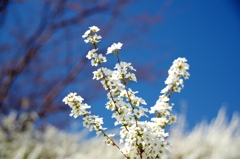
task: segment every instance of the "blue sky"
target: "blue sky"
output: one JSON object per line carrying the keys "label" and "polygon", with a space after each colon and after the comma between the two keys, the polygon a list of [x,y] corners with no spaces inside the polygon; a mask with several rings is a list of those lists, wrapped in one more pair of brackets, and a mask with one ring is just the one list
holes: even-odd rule
{"label": "blue sky", "polygon": [[[236,6],[230,1],[183,1],[178,5],[188,6],[187,9],[177,16],[167,19],[162,28],[165,39],[168,39],[170,44],[175,49],[174,56],[184,56],[189,60],[191,77],[186,83],[186,86],[180,95],[176,95],[176,100],[185,99],[188,103],[187,118],[191,126],[202,119],[210,119],[216,116],[218,110],[223,104],[226,105],[229,117],[235,111],[239,111],[240,101],[238,94],[240,77],[239,73],[240,65],[239,61],[240,59],[240,24],[239,13]],[[162,34],[159,31],[159,36]]]}
{"label": "blue sky", "polygon": [[[171,65],[173,60],[179,57],[186,57],[190,66],[190,79],[185,82],[185,86],[181,93],[174,93],[170,101],[175,104],[173,111],[175,113],[181,113],[181,102],[187,103],[186,113],[188,123],[190,128],[204,119],[209,121],[216,116],[219,109],[224,105],[227,109],[227,113],[229,120],[233,113],[240,110],[240,99],[238,91],[240,88],[239,84],[240,78],[240,14],[240,3],[236,0],[183,0],[179,1],[175,0],[165,0],[167,1],[153,0],[149,1],[143,0],[139,0],[132,3],[121,11],[120,17],[116,19],[114,27],[108,34],[104,36],[100,46],[103,48],[109,46],[114,42],[123,42],[123,47],[120,53],[122,61],[131,62],[134,67],[140,64],[144,67],[150,63],[158,61],[154,69],[167,71]],[[64,56],[60,55],[60,60],[70,55],[74,56],[75,62],[88,50],[81,48],[91,48],[85,44],[81,36],[89,27],[95,25],[100,28],[104,27],[110,15],[102,14],[98,14],[66,29],[74,30],[71,34],[73,43],[71,45],[75,46],[73,50],[67,50],[63,44],[61,49]],[[148,108],[154,104],[158,98],[161,89],[165,87],[164,82],[167,76],[159,76],[156,81],[152,82],[140,81],[130,84],[130,88],[139,92],[139,96],[145,99],[148,104]],[[18,17],[26,18],[38,16],[42,8],[40,5],[36,5],[37,1],[26,1],[26,3],[12,3],[11,5],[14,9],[10,11],[16,13],[23,11]],[[135,18],[146,12],[149,12],[150,17],[157,17],[151,27],[131,37],[129,41],[121,41],[121,36],[114,36],[121,34],[128,34],[142,27],[138,22],[130,27],[128,25],[140,20]],[[105,108],[106,99],[100,99],[90,103],[93,108],[93,112],[107,119],[105,121],[107,127],[113,128],[111,120],[111,112],[108,112]],[[37,22],[37,18],[35,18],[31,26],[27,25],[22,28],[18,28],[25,34],[30,34]],[[59,102],[69,92],[75,91],[78,88],[68,86],[59,98]],[[11,24],[15,17],[7,17],[9,25],[5,27],[11,30],[17,23]],[[55,51],[55,47],[49,49],[44,47],[42,56],[44,57],[50,53]],[[0,40],[5,41],[8,33],[3,31]],[[56,33],[54,38],[62,40],[60,36]],[[64,69],[59,69],[59,73],[63,75]],[[59,47],[58,43],[49,46]],[[19,25],[24,22],[19,19]],[[99,18],[97,21],[94,16]],[[10,49],[19,49],[17,47]],[[66,42],[68,45],[68,38]],[[108,58],[111,60],[115,58]],[[81,83],[79,87],[81,90]],[[11,41],[12,39],[6,39]]]}
{"label": "blue sky", "polygon": [[[171,101],[175,103],[174,112],[177,113],[181,112],[180,103],[184,102],[188,104],[186,109],[187,119],[190,128],[201,121],[205,119],[209,121],[216,116],[219,109],[223,106],[227,108],[227,113],[229,120],[233,113],[240,110],[240,99],[238,91],[240,88],[239,84],[240,78],[239,70],[240,68],[240,16],[237,4],[232,1],[223,0],[219,1],[218,0],[206,1],[208,0],[198,1],[183,0],[181,1],[172,1],[171,5],[164,11],[162,20],[151,28],[147,33],[143,33],[143,36],[138,36],[135,38],[141,38],[146,40],[154,45],[160,47],[152,51],[148,46],[142,45],[127,47],[123,47],[127,45],[123,44],[122,55],[125,61],[132,62],[133,67],[136,59],[142,63],[143,65],[154,60],[167,52],[171,52],[170,55],[157,65],[158,69],[167,70],[171,65],[173,60],[179,57],[186,57],[190,66],[190,79],[185,82],[185,87],[180,94],[176,93],[173,95]],[[164,87],[164,83],[165,77],[160,77],[157,82],[151,83],[140,81],[135,84],[131,84],[132,89],[140,91],[139,95],[145,99],[149,107],[153,105],[158,98],[160,90]],[[141,13],[145,9],[152,8],[152,15],[160,14],[158,10],[160,3],[156,1],[143,1],[137,2],[124,11],[130,16]],[[99,105],[102,101],[97,101],[93,105]],[[103,114],[107,113],[103,110]],[[101,104],[104,104],[104,99]],[[108,120],[105,122],[108,124]],[[101,111],[101,109],[96,110]]]}

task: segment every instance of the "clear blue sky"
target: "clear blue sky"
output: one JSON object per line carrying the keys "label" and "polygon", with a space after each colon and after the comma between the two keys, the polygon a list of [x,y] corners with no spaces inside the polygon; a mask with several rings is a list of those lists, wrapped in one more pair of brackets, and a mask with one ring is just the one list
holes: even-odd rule
{"label": "clear blue sky", "polygon": [[[140,63],[144,66],[154,61],[160,60],[155,69],[162,70],[167,70],[171,65],[173,60],[179,57],[183,57],[187,58],[190,65],[190,79],[185,82],[185,87],[180,94],[176,93],[172,96],[171,102],[175,103],[173,110],[176,113],[180,113],[180,105],[181,101],[187,101],[187,118],[190,128],[204,119],[210,120],[216,116],[218,111],[223,104],[227,109],[227,115],[230,118],[234,111],[240,111],[240,99],[239,94],[240,86],[239,84],[240,78],[240,3],[236,0],[168,0],[164,1],[158,0],[138,0],[122,10],[121,11],[121,16],[116,20],[116,24],[108,35],[104,36],[101,45],[108,46],[114,42],[121,42],[120,38],[114,35],[126,34],[137,29],[138,25],[136,25],[132,28],[124,28],[126,20],[125,17],[132,19],[127,23],[133,23],[139,20],[134,17],[150,10],[150,15],[161,19],[147,30],[132,37],[132,41],[136,40],[141,43],[132,45],[131,41],[124,42],[120,55],[123,60],[131,63],[135,66]],[[141,92],[138,94],[145,99],[148,104],[148,108],[153,105],[158,98],[160,90],[164,87],[165,77],[160,76],[154,83],[149,83],[142,81],[130,85],[133,90]],[[110,16],[99,14],[100,20],[96,21],[90,18],[76,26],[82,31],[81,34],[76,36],[82,41],[76,44],[80,47],[74,51],[79,58],[79,52],[83,52],[81,46],[88,47],[83,41],[81,36],[87,28],[89,26],[95,25],[101,28],[106,24],[104,20]],[[105,123],[110,128],[111,112],[105,111],[105,98],[91,103],[93,111],[107,119]],[[41,7],[35,4],[37,1],[28,1],[28,5],[20,3],[16,5],[23,15],[27,12],[24,8],[29,7],[37,13],[37,9],[41,11]],[[3,32],[1,40],[6,40]],[[66,92],[74,91],[74,87],[73,89],[66,90]],[[34,16],[34,13],[26,16]],[[32,33],[28,29],[28,33]]]}
{"label": "clear blue sky", "polygon": [[[123,44],[123,48],[120,52],[126,52],[122,55],[126,61],[131,62],[134,66],[134,59],[141,61],[143,65],[168,52],[172,53],[158,65],[159,69],[168,69],[171,65],[173,60],[179,57],[186,57],[190,66],[190,79],[185,82],[185,87],[180,94],[175,93],[171,101],[175,103],[174,112],[179,114],[181,101],[187,101],[187,119],[190,128],[204,119],[210,120],[216,116],[219,109],[223,104],[227,109],[227,114],[229,119],[234,112],[240,110],[239,84],[240,80],[240,9],[235,1],[221,0],[204,0],[200,1],[192,0],[174,1],[163,13],[163,19],[142,36],[137,35],[137,38],[147,39],[148,42],[160,48],[153,51],[147,46],[141,44],[137,46],[125,47],[128,44]],[[164,87],[164,82],[165,78],[160,77],[156,83],[139,82],[131,85],[134,89],[140,91],[139,95],[145,99],[149,107],[153,105],[158,98],[160,90]],[[147,8],[151,8],[153,15],[159,14],[158,8],[161,3],[156,0],[151,1],[140,1],[135,3],[126,10],[122,11],[130,16],[134,16],[135,14],[139,14]],[[93,107],[102,103],[98,101],[93,103]],[[107,113],[104,110],[103,114]]]}

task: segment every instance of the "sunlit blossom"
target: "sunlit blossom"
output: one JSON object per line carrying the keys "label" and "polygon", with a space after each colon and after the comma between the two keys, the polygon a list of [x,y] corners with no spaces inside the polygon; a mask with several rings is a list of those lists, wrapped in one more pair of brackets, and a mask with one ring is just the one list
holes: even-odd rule
{"label": "sunlit blossom", "polygon": [[[91,61],[91,65],[99,67],[96,71],[93,71],[93,78],[100,81],[104,89],[108,91],[107,95],[108,101],[106,104],[106,108],[113,112],[112,116],[115,120],[114,126],[120,125],[120,142],[125,145],[120,149],[112,139],[114,135],[110,134],[108,135],[104,132],[105,128],[102,127],[103,119],[91,114],[92,113],[86,110],[91,107],[84,103],[82,103],[83,98],[75,94],[77,93],[71,93],[62,100],[72,108],[70,115],[75,117],[82,116],[83,118],[83,125],[91,131],[95,130],[98,135],[103,132],[104,134],[106,144],[116,146],[126,158],[148,158],[160,158],[163,156],[170,156],[170,143],[165,139],[170,135],[165,130],[166,125],[172,124],[176,121],[176,117],[171,114],[173,104],[169,102],[172,93],[179,92],[184,87],[182,76],[185,80],[189,77],[189,73],[186,71],[190,68],[185,58],[179,58],[174,61],[168,72],[169,75],[165,82],[166,86],[161,92],[161,94],[155,105],[149,110],[142,106],[147,104],[143,98],[137,96],[138,91],[133,91],[127,86],[130,81],[137,81],[136,75],[133,72],[136,71],[130,63],[124,62],[119,60],[119,51],[122,47],[122,42],[114,43],[109,47],[107,49],[107,54],[114,53],[117,57],[117,63],[112,70],[102,66],[102,63],[106,62],[107,58],[98,52],[98,44],[102,37],[96,34],[99,30],[99,28],[93,25],[89,30],[84,33],[83,38],[86,43],[93,43],[94,49],[90,50],[86,56]],[[150,121],[140,121],[143,116],[148,117],[147,113],[157,113],[155,117],[151,118]]]}
{"label": "sunlit blossom", "polygon": [[109,54],[112,53],[117,50],[120,50],[123,44],[119,42],[116,44],[117,43],[113,43],[109,48],[108,46],[107,53],[105,54]]}

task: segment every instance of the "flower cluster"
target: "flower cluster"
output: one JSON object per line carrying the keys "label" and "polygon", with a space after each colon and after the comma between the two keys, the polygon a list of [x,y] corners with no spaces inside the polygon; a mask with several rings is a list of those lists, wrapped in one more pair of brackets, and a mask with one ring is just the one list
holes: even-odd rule
{"label": "flower cluster", "polygon": [[115,52],[113,51],[117,51],[120,50],[123,44],[119,42],[117,44],[115,43],[112,44],[111,47],[108,47],[106,55],[107,54],[109,54]]}
{"label": "flower cluster", "polygon": [[[138,91],[134,91],[127,87],[127,84],[132,81],[136,82],[137,78],[133,72],[136,71],[130,63],[120,61],[119,52],[123,44],[119,42],[117,43],[113,43],[107,50],[107,54],[113,53],[117,58],[117,63],[113,70],[103,67],[102,64],[107,61],[106,57],[98,52],[98,43],[100,42],[101,36],[95,34],[100,30],[97,26],[93,26],[83,34],[86,43],[91,42],[94,48],[88,52],[87,57],[91,62],[92,66],[98,66],[99,68],[93,72],[93,79],[100,80],[105,90],[108,91],[107,95],[108,101],[106,104],[106,108],[113,111],[112,118],[115,118],[115,126],[120,124],[120,143],[124,144],[123,148],[121,148],[112,140],[114,134],[107,135],[101,125],[103,124],[102,118],[91,115],[91,113],[85,110],[91,107],[86,104],[82,104],[83,98],[75,95],[77,93],[71,93],[62,100],[72,108],[70,116],[78,117],[79,116],[83,116],[84,126],[88,127],[90,124],[90,130],[96,130],[97,132],[103,132],[106,144],[116,146],[126,158],[160,158],[165,155],[170,155],[169,149],[170,145],[166,140],[168,136],[164,129],[167,124],[170,124],[176,120],[176,118],[170,114],[173,104],[169,104],[169,99],[173,92],[179,92],[183,86],[182,76],[186,79],[190,76],[187,71],[189,68],[185,58],[179,58],[173,62],[173,66],[169,69],[169,76],[165,82],[168,85],[160,92],[164,95],[160,96],[155,106],[151,107],[150,111],[141,105],[146,105],[145,100],[137,96]],[[147,113],[153,113],[157,112],[157,116],[148,121],[140,121],[140,118],[144,116],[148,117]]]}
{"label": "flower cluster", "polygon": [[87,43],[89,43],[89,42],[93,44],[100,42],[100,40],[103,38],[95,33],[97,32],[101,29],[97,28],[99,27],[93,26],[88,28],[90,29],[86,31],[82,37],[85,38],[87,37],[87,39],[83,40]]}
{"label": "flower cluster", "polygon": [[83,116],[83,124],[87,129],[88,127],[90,131],[95,130],[98,136],[102,131],[106,129],[102,127],[103,121],[103,119],[98,117],[99,116],[91,115],[91,112],[86,110],[87,109],[91,108],[90,106],[84,103],[82,103],[83,99],[81,96],[77,96],[77,93],[69,93],[63,100],[64,103],[69,105],[72,109],[70,115],[70,116],[74,116],[72,117],[76,118],[79,116]]}
{"label": "flower cluster", "polygon": [[159,96],[159,98],[156,103],[153,107],[151,107],[150,113],[154,113],[156,112],[158,113],[157,118],[152,118],[151,120],[156,123],[157,123],[162,127],[164,128],[167,124],[170,124],[176,121],[176,117],[171,115],[170,112],[172,109],[173,103],[170,104],[169,102],[171,95],[175,92],[180,92],[183,87],[184,86],[182,76],[184,79],[188,79],[190,75],[187,71],[189,69],[189,65],[186,62],[188,61],[184,58],[179,58],[175,60],[174,60],[173,64],[168,71],[169,75],[165,82],[165,83],[167,86],[161,91],[162,95]]}

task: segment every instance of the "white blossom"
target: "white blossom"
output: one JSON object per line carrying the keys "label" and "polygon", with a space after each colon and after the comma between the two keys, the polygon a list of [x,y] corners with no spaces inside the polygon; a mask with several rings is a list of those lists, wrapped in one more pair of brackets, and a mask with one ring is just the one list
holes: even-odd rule
{"label": "white blossom", "polygon": [[91,31],[95,32],[95,33],[99,31],[100,29],[96,26],[91,26],[93,27],[89,27]]}
{"label": "white blossom", "polygon": [[81,96],[77,96],[77,93],[69,93],[63,100],[64,103],[69,105],[72,109],[70,115],[70,116],[74,116],[72,117],[76,118],[79,116],[83,116],[83,127],[84,125],[87,129],[88,127],[90,131],[95,130],[98,136],[102,131],[106,129],[102,127],[103,121],[103,119],[98,117],[99,116],[91,115],[91,112],[86,110],[87,109],[91,108],[90,106],[84,103],[82,103],[83,99]]}
{"label": "white blossom", "polygon": [[116,44],[117,43],[113,43],[109,48],[108,46],[107,53],[105,54],[109,54],[112,53],[117,50],[120,50],[123,44],[119,42]]}
{"label": "white blossom", "polygon": [[97,28],[99,27],[93,26],[88,28],[91,28],[85,32],[82,37],[87,39],[84,40],[85,43],[89,43],[89,42],[93,44],[95,44],[99,43],[102,38],[101,36],[96,34],[96,32],[97,32],[101,29]]}
{"label": "white blossom", "polygon": [[85,38],[88,36],[90,36],[88,35],[92,32],[89,30],[87,30],[82,37]]}
{"label": "white blossom", "polygon": [[[169,148],[172,146],[166,139],[169,135],[165,130],[166,125],[176,122],[176,117],[171,114],[172,108],[174,104],[169,103],[172,93],[176,92],[180,92],[184,85],[182,77],[187,80],[190,74],[186,71],[190,68],[185,58],[179,58],[174,61],[168,72],[169,75],[165,82],[166,86],[161,92],[161,94],[155,105],[149,110],[141,105],[147,104],[143,98],[137,96],[138,91],[133,91],[128,87],[128,83],[132,81],[137,81],[136,75],[132,72],[136,71],[130,63],[120,61],[118,49],[119,51],[123,44],[119,42],[117,43],[113,43],[107,50],[107,54],[114,53],[117,57],[117,63],[113,70],[103,67],[102,64],[107,61],[106,57],[99,53],[98,50],[97,45],[102,37],[96,34],[100,29],[93,25],[89,30],[84,33],[83,37],[86,43],[93,43],[94,49],[90,50],[86,56],[91,61],[91,65],[100,67],[95,71],[93,71],[93,79],[100,80],[104,89],[108,91],[107,95],[108,101],[106,104],[106,108],[113,111],[112,118],[116,119],[115,120],[114,126],[121,125],[120,136],[120,140],[119,142],[125,145],[120,149],[112,139],[114,135],[110,134],[108,135],[104,132],[105,128],[102,127],[103,119],[95,115],[91,115],[91,112],[85,110],[91,107],[86,104],[82,103],[83,99],[82,97],[76,95],[76,93],[71,93],[62,100],[72,108],[70,116],[78,117],[79,116],[83,116],[83,125],[91,130],[89,131],[95,130],[97,134],[104,133],[105,143],[109,145],[117,146],[126,158],[139,158],[141,155],[143,159],[161,158],[164,156],[170,156]],[[146,113],[156,113],[158,114],[149,121],[140,121],[143,116],[148,117]]]}
{"label": "white blossom", "polygon": [[91,50],[90,50],[86,56],[86,58],[91,59],[94,57],[96,57],[96,53],[98,49],[93,49]]}
{"label": "white blossom", "polygon": [[169,75],[165,81],[166,82],[164,83],[168,85],[161,91],[162,95],[159,96],[159,98],[156,103],[153,107],[151,107],[150,113],[158,112],[165,116],[169,114],[169,110],[171,110],[173,105],[174,104],[169,104],[169,98],[173,92],[180,92],[184,85],[183,83],[183,79],[180,78],[182,77],[188,80],[188,77],[191,75],[186,71],[189,69],[189,65],[186,62],[188,61],[184,58],[179,58],[175,60],[174,60],[173,64],[168,71]]}

